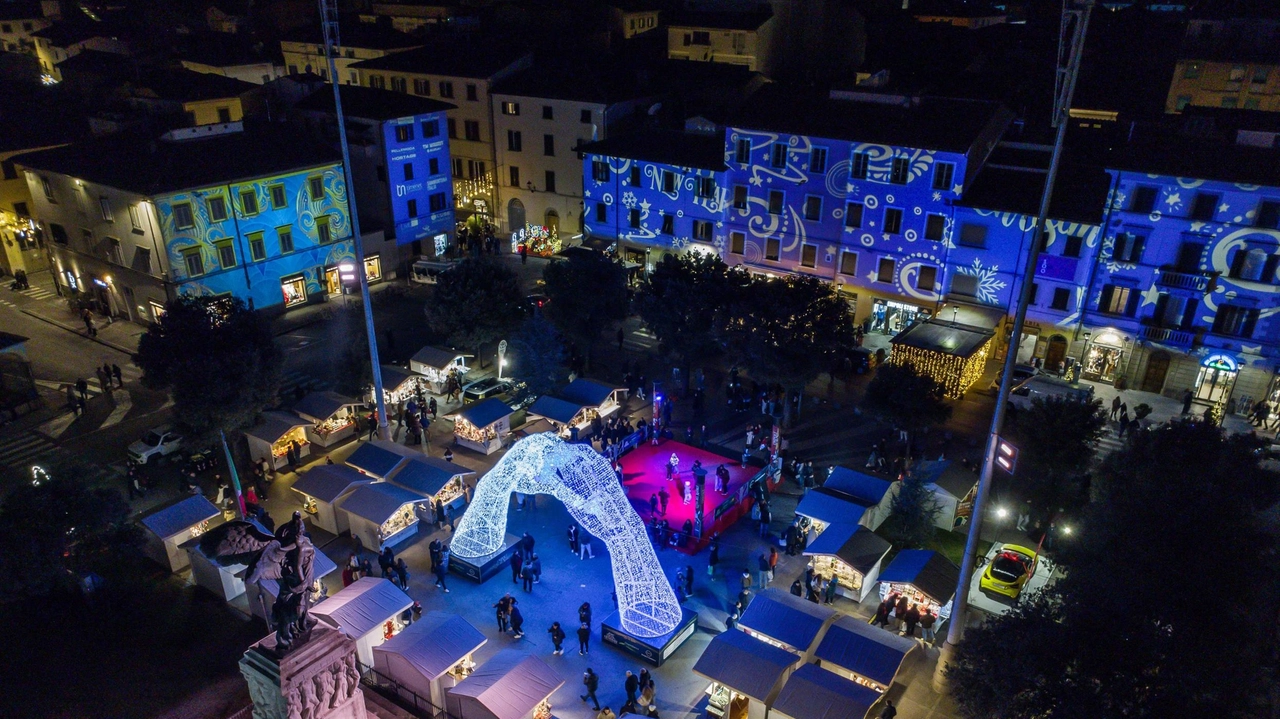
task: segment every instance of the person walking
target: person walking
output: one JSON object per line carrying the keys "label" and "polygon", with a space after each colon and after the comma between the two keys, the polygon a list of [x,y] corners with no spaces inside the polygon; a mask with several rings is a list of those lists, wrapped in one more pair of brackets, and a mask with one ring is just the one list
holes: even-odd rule
{"label": "person walking", "polygon": [[88,382],[82,378],[78,378],[75,383],[76,390],[80,397],[81,401],[87,401]]}
{"label": "person walking", "polygon": [[531,559],[533,580],[534,583],[540,583],[540,577],[542,569],[541,561],[537,553],[533,554]]}
{"label": "person walking", "polygon": [[447,572],[447,564],[445,561],[441,561],[436,564],[434,570],[436,578],[436,587],[442,589],[446,594],[450,591],[447,587],[445,579]]}
{"label": "person walking", "polygon": [[708,569],[708,576],[714,577],[717,564],[719,563],[719,550],[718,533],[712,536],[709,546]]}
{"label": "person walking", "polygon": [[885,707],[881,712],[878,719],[893,719],[897,716],[897,711],[892,700],[886,699],[885,702]]}
{"label": "person walking", "polygon": [[579,646],[579,654],[584,655],[589,654],[589,647],[591,632],[588,623],[583,621],[577,631],[577,635]]}
{"label": "person walking", "polygon": [[119,388],[123,389],[122,369],[116,364],[111,364],[111,373],[117,383]]}
{"label": "person walking", "polygon": [[1190,389],[1186,389],[1183,394],[1182,401],[1182,407],[1181,414],[1185,415],[1189,414],[1194,397],[1193,393]]}
{"label": "person walking", "polygon": [[686,565],[685,574],[685,585],[686,595],[693,596],[694,580],[694,571],[692,565]]}
{"label": "person walking", "polygon": [[510,624],[514,639],[519,639],[523,637],[522,624],[523,626],[523,616],[513,600],[510,606]]}
{"label": "person walking", "polygon": [[405,561],[402,556],[395,562],[394,569],[396,577],[402,590],[407,591],[408,589],[408,580],[409,574]]}
{"label": "person walking", "polygon": [[594,558],[591,536],[587,535],[582,535],[579,539],[579,557],[580,561],[585,559]]}
{"label": "person walking", "polygon": [[[79,401],[76,395],[76,390],[74,386],[69,383],[66,387],[66,399],[67,405],[71,410],[75,416],[79,416]],[[656,495],[653,500],[656,504]]]}
{"label": "person walking", "polygon": [[520,551],[516,551],[511,556],[509,563],[513,583],[519,583],[523,561],[523,557]]}
{"label": "person walking", "polygon": [[592,620],[592,609],[589,602],[584,602],[578,609],[579,623],[587,625],[589,630]]}
{"label": "person walking", "polygon": [[562,655],[563,651],[562,644],[566,636],[559,622],[554,622],[548,631],[554,648],[553,655]]}
{"label": "person walking", "polygon": [[594,709],[598,711],[601,709],[596,693],[599,685],[599,677],[595,673],[592,668],[588,667],[585,672],[583,678],[583,684],[587,692],[579,697],[584,703],[589,699],[592,701]]}
{"label": "person walking", "polygon": [[[1119,395],[1116,395],[1111,402],[1110,415],[1110,419],[1115,420],[1119,413],[1122,401]],[[1184,402],[1185,404],[1185,397]]]}
{"label": "person walking", "polygon": [[872,624],[874,626],[887,627],[889,622],[889,614],[892,608],[890,600],[886,599],[881,602],[878,606]]}
{"label": "person walking", "polygon": [[96,337],[97,331],[91,311],[87,308],[82,311],[82,320],[86,328],[86,333],[88,337]]}
{"label": "person walking", "polygon": [[575,554],[579,554],[579,532],[577,524],[570,524],[567,531],[571,551]]}
{"label": "person walking", "polygon": [[383,578],[388,578],[394,571],[395,562],[394,553],[390,547],[385,547],[379,556],[378,562]]}
{"label": "person walking", "polygon": [[926,608],[919,621],[922,639],[927,643],[932,643],[935,639],[935,634],[934,625],[936,622],[936,617],[929,608]]}
{"label": "person walking", "polygon": [[627,699],[627,704],[633,704],[636,700],[639,690],[639,679],[628,669],[625,674],[624,689]]}
{"label": "person walking", "polygon": [[758,581],[761,588],[767,587],[769,582],[769,560],[768,555],[761,553],[758,557]]}

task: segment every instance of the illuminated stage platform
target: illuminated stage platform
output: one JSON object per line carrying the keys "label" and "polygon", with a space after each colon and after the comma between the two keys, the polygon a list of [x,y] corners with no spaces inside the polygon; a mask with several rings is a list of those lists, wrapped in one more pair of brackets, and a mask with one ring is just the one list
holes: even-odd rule
{"label": "illuminated stage platform", "polygon": [[615,611],[602,621],[601,626],[602,641],[608,645],[616,647],[654,666],[661,666],[697,629],[697,613],[681,606],[682,618],[674,630],[659,637],[647,638],[639,638],[624,631],[621,627],[619,612]]}

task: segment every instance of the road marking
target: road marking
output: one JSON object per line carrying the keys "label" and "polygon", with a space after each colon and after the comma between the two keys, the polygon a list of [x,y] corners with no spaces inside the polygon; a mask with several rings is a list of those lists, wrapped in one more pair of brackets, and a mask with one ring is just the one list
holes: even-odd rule
{"label": "road marking", "polygon": [[73,412],[67,412],[62,415],[39,426],[36,430],[51,438],[59,438],[79,416]]}
{"label": "road marking", "polygon": [[116,406],[98,429],[104,429],[121,422],[132,407],[131,394],[127,391],[117,391],[115,398]]}
{"label": "road marking", "polygon": [[49,455],[56,452],[60,449],[47,438],[33,431],[28,430],[17,435],[0,441],[0,464],[14,466],[34,464]]}

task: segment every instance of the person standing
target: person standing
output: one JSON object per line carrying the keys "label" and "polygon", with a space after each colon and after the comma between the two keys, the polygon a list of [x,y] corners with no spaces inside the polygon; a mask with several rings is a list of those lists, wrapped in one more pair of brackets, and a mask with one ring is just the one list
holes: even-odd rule
{"label": "person standing", "polygon": [[585,672],[583,678],[583,684],[586,690],[585,695],[580,695],[583,703],[590,699],[593,704],[593,708],[598,712],[601,708],[596,693],[598,689],[599,678],[589,666]]}
{"label": "person standing", "polygon": [[740,582],[741,590],[745,593],[752,588],[752,580],[750,572],[746,567],[744,567],[741,574]]}
{"label": "person standing", "polygon": [[385,547],[379,556],[378,562],[383,578],[389,578],[394,569],[395,561],[393,550],[389,547]]}
{"label": "person standing", "polygon": [[579,537],[579,548],[580,546],[579,557],[580,561],[585,559],[594,558],[591,536],[587,535]]}
{"label": "person standing", "polygon": [[533,580],[534,583],[540,583],[540,577],[542,569],[541,561],[538,555],[536,553],[532,555],[532,561],[531,559]]}
{"label": "person standing", "polygon": [[719,550],[718,533],[711,538],[709,546],[708,569],[708,575],[714,577],[716,567],[719,562]]}
{"label": "person standing", "polygon": [[[1115,420],[1119,413],[1122,401],[1119,395],[1116,395],[1111,402],[1110,415],[1110,419]],[[1185,403],[1185,396],[1184,398],[1184,405]]]}
{"label": "person standing", "polygon": [[935,634],[934,625],[936,622],[936,617],[929,608],[926,608],[919,621],[922,638],[926,643],[932,643],[935,639]]}
{"label": "person standing", "polygon": [[522,587],[525,592],[531,592],[534,578],[533,571],[532,556],[525,559],[521,566],[520,575],[522,582]]}
{"label": "person standing", "polygon": [[506,634],[509,626],[508,620],[509,616],[509,604],[510,594],[508,593],[497,603],[493,605],[496,611],[496,618],[500,633]]}
{"label": "person standing", "polygon": [[665,488],[661,488],[658,493],[661,510],[661,515],[665,518],[670,497],[669,493],[667,492]]}
{"label": "person standing", "polygon": [[[1189,389],[1185,389],[1182,399],[1182,407],[1181,414],[1185,415],[1189,414],[1194,397],[1193,392]],[[1115,404],[1113,401],[1113,408]],[[1114,408],[1113,410],[1113,416],[1114,414]]]}
{"label": "person standing", "polygon": [[405,560],[401,556],[396,562],[394,568],[397,579],[402,590],[407,591],[408,589],[408,580],[409,574]]}
{"label": "person standing", "polygon": [[774,581],[776,566],[779,560],[779,554],[775,546],[770,546],[769,559],[769,580],[770,582]]}
{"label": "person standing", "polygon": [[123,389],[122,369],[116,364],[111,364],[111,372],[117,383],[119,388]]}
{"label": "person standing", "polygon": [[579,554],[579,531],[576,524],[571,524],[568,528],[568,535],[570,550],[575,554]]}
{"label": "person standing", "polygon": [[833,575],[827,582],[825,592],[824,603],[828,605],[833,605],[836,598],[839,586],[837,578]]}
{"label": "person standing", "polygon": [[86,333],[88,337],[96,337],[97,331],[91,311],[87,308],[82,311],[82,320],[86,327]]}
{"label": "person standing", "polygon": [[905,625],[907,613],[910,607],[910,603],[906,596],[904,595],[898,597],[897,603],[894,608],[895,623],[895,627],[897,631],[901,632]]}
{"label": "person standing", "polygon": [[82,402],[87,400],[88,383],[85,379],[81,378],[76,380],[75,385],[76,390],[79,395]]}
{"label": "person standing", "polygon": [[513,634],[513,638],[518,639],[523,638],[522,624],[523,626],[523,617],[520,611],[513,601],[510,607],[510,623]]}
{"label": "person standing", "polygon": [[628,669],[625,675],[624,686],[624,690],[627,697],[627,704],[634,704],[639,690],[639,679]]}
{"label": "person standing", "polygon": [[582,622],[577,631],[577,636],[579,644],[579,654],[584,655],[589,654],[589,645],[591,633],[588,622]]}
{"label": "person standing", "polygon": [[519,583],[520,579],[521,568],[523,563],[523,558],[520,551],[516,551],[511,556],[509,563],[511,571],[513,583]]}
{"label": "person standing", "polygon": [[562,644],[566,636],[559,622],[554,622],[548,632],[550,634],[554,649],[552,655],[562,655],[563,651]]}
{"label": "person standing", "polygon": [[578,609],[579,620],[580,624],[586,625],[589,631],[592,619],[592,609],[589,602],[584,602]]}
{"label": "person standing", "polygon": [[912,603],[909,607],[904,618],[905,632],[905,637],[914,638],[915,628],[920,619],[920,613],[916,604]]}
{"label": "person standing", "polygon": [[892,700],[886,699],[885,702],[885,707],[880,714],[879,719],[895,719],[897,712]]}
{"label": "person standing", "polygon": [[758,557],[758,581],[761,588],[767,587],[769,582],[769,560],[767,554],[761,553]]}

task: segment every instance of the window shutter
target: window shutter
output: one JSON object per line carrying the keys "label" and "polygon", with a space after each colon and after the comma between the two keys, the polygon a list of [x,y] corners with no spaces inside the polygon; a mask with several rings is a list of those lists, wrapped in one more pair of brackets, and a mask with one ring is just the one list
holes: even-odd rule
{"label": "window shutter", "polygon": [[1241,331],[1240,336],[1246,338],[1252,338],[1259,315],[1259,309],[1251,309],[1246,311],[1245,318]]}
{"label": "window shutter", "polygon": [[1230,275],[1234,277],[1239,275],[1241,269],[1247,252],[1247,248],[1240,248],[1235,250],[1230,263]]}
{"label": "window shutter", "polygon": [[1098,310],[1105,312],[1110,311],[1112,296],[1115,289],[1113,285],[1105,285],[1100,298]]}
{"label": "window shutter", "polygon": [[1196,311],[1198,306],[1198,300],[1190,297],[1186,302],[1184,311],[1181,320],[1180,327],[1184,329],[1188,329],[1193,326]]}
{"label": "window shutter", "polygon": [[1129,250],[1128,261],[1136,264],[1141,260],[1145,238],[1141,236],[1134,235],[1131,240]]}
{"label": "window shutter", "polygon": [[1136,289],[1131,289],[1129,293],[1127,304],[1124,311],[1125,316],[1132,317],[1136,314],[1137,307],[1141,297],[1141,293],[1137,292]]}

